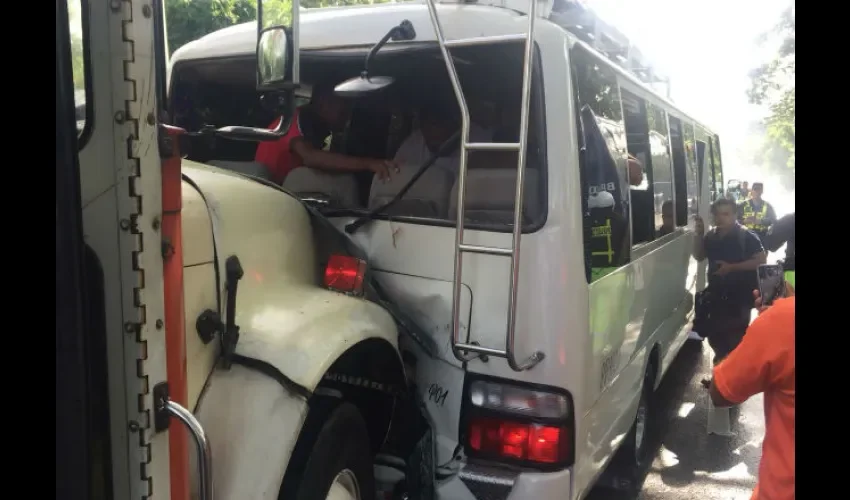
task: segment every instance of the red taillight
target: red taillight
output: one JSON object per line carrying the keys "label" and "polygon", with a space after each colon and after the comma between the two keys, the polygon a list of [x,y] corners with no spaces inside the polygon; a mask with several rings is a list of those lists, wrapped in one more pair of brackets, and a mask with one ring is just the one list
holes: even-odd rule
{"label": "red taillight", "polygon": [[469,434],[470,447],[475,451],[489,455],[500,456],[507,458],[544,463],[557,463],[564,460],[564,452],[567,448],[564,441],[567,437],[561,428],[557,427],[531,423],[524,423],[488,418],[473,418],[470,423]]}
{"label": "red taillight", "polygon": [[332,255],[329,260],[325,270],[324,281],[324,285],[333,290],[346,293],[360,294],[363,290],[363,282],[366,266],[366,262],[357,258],[343,255]]}

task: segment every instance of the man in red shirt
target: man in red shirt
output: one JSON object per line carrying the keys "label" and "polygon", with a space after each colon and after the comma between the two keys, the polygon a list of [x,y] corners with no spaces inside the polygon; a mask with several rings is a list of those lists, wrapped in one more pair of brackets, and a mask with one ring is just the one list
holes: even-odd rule
{"label": "man in red shirt", "polygon": [[[321,170],[346,173],[363,172],[372,172],[383,180],[389,179],[391,172],[398,172],[397,164],[390,160],[355,157],[328,151],[329,141],[333,131],[342,129],[345,125],[348,113],[346,103],[339,97],[334,94],[334,85],[322,84],[313,87],[310,104],[298,108],[288,131],[283,137],[275,141],[261,142],[257,149],[255,160],[268,168],[275,182],[282,184],[288,173],[295,168],[303,166]],[[268,128],[273,129],[278,125],[280,119],[276,119]]]}
{"label": "man in red shirt", "polygon": [[[764,405],[766,429],[757,483],[750,500],[795,500],[795,297],[777,299],[772,306],[760,309],[760,316],[751,324],[741,342],[729,355],[714,368],[714,375],[710,390],[713,403],[719,407],[736,405],[759,393],[764,393]],[[760,306],[760,300],[756,291],[756,305]],[[793,289],[789,287],[789,292],[793,294]]]}

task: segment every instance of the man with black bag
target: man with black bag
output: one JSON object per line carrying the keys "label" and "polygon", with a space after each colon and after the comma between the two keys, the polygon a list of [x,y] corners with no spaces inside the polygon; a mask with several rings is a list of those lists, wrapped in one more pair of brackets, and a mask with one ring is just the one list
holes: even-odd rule
{"label": "man with black bag", "polygon": [[740,343],[749,324],[753,301],[752,291],[757,288],[757,267],[766,262],[766,253],[757,235],[738,223],[736,217],[737,206],[733,200],[722,198],[714,202],[711,209],[715,227],[705,235],[704,223],[700,217],[696,216],[693,255],[698,262],[708,258],[708,286],[696,296],[695,305],[694,330],[707,339],[715,354],[714,359],[715,364],[725,357]]}

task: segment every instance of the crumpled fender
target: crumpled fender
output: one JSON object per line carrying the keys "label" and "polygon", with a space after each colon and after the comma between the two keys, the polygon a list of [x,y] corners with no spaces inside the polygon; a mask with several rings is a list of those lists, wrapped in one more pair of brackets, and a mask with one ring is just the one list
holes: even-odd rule
{"label": "crumpled fender", "polygon": [[[284,192],[218,169],[184,161],[184,174],[202,195],[209,211],[219,271],[219,287],[224,287],[224,260],[233,254],[239,258],[244,274],[238,285],[235,322],[241,328],[236,354],[267,363],[307,391],[313,391],[331,366],[343,353],[364,340],[374,338],[382,339],[397,349],[397,330],[394,320],[383,308],[369,301],[332,292],[320,286],[310,217],[301,203]],[[276,499],[291,454],[307,414],[306,399],[262,372],[236,364],[229,370],[213,369],[195,413],[208,434],[212,447],[214,486],[217,499]],[[209,349],[217,349],[218,342],[210,342]],[[226,297],[220,288],[222,306]]]}

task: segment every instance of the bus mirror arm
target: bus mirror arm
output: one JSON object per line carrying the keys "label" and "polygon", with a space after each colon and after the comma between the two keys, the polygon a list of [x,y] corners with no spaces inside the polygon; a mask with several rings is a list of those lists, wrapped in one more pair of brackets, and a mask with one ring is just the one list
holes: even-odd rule
{"label": "bus mirror arm", "polygon": [[393,84],[394,78],[390,76],[378,76],[370,75],[370,66],[378,51],[391,40],[396,41],[407,41],[414,40],[417,34],[411,22],[405,19],[398,25],[390,29],[369,51],[364,62],[364,68],[360,75],[338,84],[335,88],[336,95],[345,98],[356,98],[363,97],[371,93],[382,90]]}
{"label": "bus mirror arm", "polygon": [[282,116],[278,126],[273,129],[260,128],[256,127],[232,126],[227,126],[219,128],[205,127],[198,132],[198,135],[206,135],[210,134],[219,137],[232,140],[248,142],[266,142],[275,141],[281,138],[287,133],[292,122],[293,112],[287,116]]}

